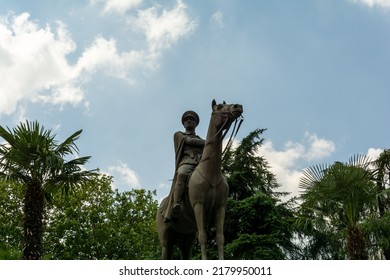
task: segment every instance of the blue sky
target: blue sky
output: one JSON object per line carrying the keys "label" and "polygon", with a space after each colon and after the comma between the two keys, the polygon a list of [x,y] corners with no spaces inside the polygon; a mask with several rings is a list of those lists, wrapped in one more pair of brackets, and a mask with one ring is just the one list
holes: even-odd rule
{"label": "blue sky", "polygon": [[268,160],[283,189],[294,193],[298,193],[298,182],[302,169],[318,163],[331,163],[336,160],[347,161],[353,154],[367,154],[374,158],[382,149],[389,148],[390,131],[386,125],[389,119],[390,29],[390,0],[325,0],[275,1],[233,0],[197,1],[175,0],[153,1],[144,0],[26,1],[2,0],[0,4],[0,125],[11,127],[26,119],[38,121],[55,132],[60,140],[79,129],[84,130],[78,143],[80,154],[92,156],[87,168],[97,168],[114,176],[115,186],[121,190],[136,188],[156,189],[159,200],[168,193],[174,170],[173,132],[183,129],[180,120],[182,113],[189,109],[197,111],[202,121],[197,129],[199,135],[205,138],[212,100],[243,104],[245,120],[237,137],[238,141],[256,128],[268,128],[263,136],[266,140],[259,153]]}

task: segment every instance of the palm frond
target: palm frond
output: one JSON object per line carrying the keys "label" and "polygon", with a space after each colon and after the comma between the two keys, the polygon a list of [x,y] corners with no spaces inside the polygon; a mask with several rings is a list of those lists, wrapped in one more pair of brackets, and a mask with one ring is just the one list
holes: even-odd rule
{"label": "palm frond", "polygon": [[348,165],[353,166],[358,166],[364,168],[368,167],[369,166],[371,162],[370,158],[366,155],[358,154],[351,156],[348,162]]}
{"label": "palm frond", "polygon": [[78,153],[78,151],[79,151],[77,146],[75,143],[76,140],[78,140],[83,130],[78,130],[66,139],[66,140],[59,144],[56,150],[56,152],[62,155],[66,155],[74,153]]}
{"label": "palm frond", "polygon": [[[12,146],[14,142],[14,138],[10,130],[8,129],[6,129],[0,125],[0,137],[2,137],[8,144]],[[4,144],[1,145],[4,146]]]}
{"label": "palm frond", "polygon": [[55,139],[56,135],[52,134],[51,130],[46,129],[36,121],[32,122],[26,121],[11,129],[6,129],[0,126],[0,136],[4,138],[7,143],[0,146],[0,176],[9,180],[15,180],[26,183],[30,181],[36,181],[47,187],[47,191],[53,186],[54,188],[67,185],[72,186],[76,184],[77,179],[82,181],[96,171],[87,172],[82,170],[83,166],[87,163],[90,158],[89,156],[81,157],[66,161],[64,156],[79,152],[75,142],[80,136],[83,130],[78,130],[61,143],[58,143]]}
{"label": "palm frond", "polygon": [[306,169],[303,170],[303,177],[302,175],[299,182],[299,186],[305,191],[313,187],[317,182],[321,181],[329,167],[329,166],[325,164],[321,164],[319,165],[315,165]]}

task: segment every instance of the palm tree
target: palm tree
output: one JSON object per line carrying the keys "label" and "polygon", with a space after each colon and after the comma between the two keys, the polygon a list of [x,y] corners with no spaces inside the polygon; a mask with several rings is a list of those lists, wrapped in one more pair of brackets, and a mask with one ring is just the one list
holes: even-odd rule
{"label": "palm tree", "polygon": [[368,259],[368,252],[365,237],[361,228],[361,223],[377,210],[377,194],[376,187],[372,180],[374,175],[369,168],[370,162],[366,156],[354,156],[346,163],[336,162],[331,165],[317,165],[304,170],[303,175],[300,181],[300,186],[303,190],[301,197],[302,201],[301,208],[301,213],[306,213],[298,219],[298,223],[308,225],[313,229],[321,230],[326,228],[329,236],[336,236],[334,233],[340,233],[337,236],[346,236],[345,247],[347,254],[350,259]]}
{"label": "palm tree", "polygon": [[[387,225],[386,219],[388,219],[390,206],[389,194],[390,166],[390,150],[387,149],[382,152],[378,158],[373,163],[377,171],[376,182],[378,194],[378,202],[379,218],[386,221],[382,224]],[[383,246],[383,253],[386,259],[390,261],[390,234],[388,230],[381,228],[379,230],[381,239],[385,246]]]}
{"label": "palm tree", "polygon": [[68,160],[64,158],[69,157],[78,152],[75,142],[79,137],[83,130],[77,131],[61,143],[57,142],[51,130],[47,130],[36,121],[32,122],[21,123],[16,127],[12,129],[0,127],[0,135],[5,141],[0,147],[0,178],[13,182],[21,183],[25,186],[24,207],[23,207],[24,219],[23,229],[24,236],[23,259],[40,259],[42,251],[43,220],[45,208],[45,201],[49,199],[54,192],[61,190],[67,194],[75,188],[84,184],[92,179],[96,174],[95,170],[91,170],[87,171],[82,169],[83,165],[87,162],[90,157],[81,157]]}
{"label": "palm tree", "polygon": [[[374,164],[377,169],[378,173],[377,174],[377,188],[379,193],[380,193],[386,190],[386,184],[388,188],[390,172],[390,150],[384,150],[380,155],[377,160],[374,161]],[[383,216],[388,209],[390,205],[389,204],[387,196],[378,196],[378,204],[380,215],[381,216]]]}

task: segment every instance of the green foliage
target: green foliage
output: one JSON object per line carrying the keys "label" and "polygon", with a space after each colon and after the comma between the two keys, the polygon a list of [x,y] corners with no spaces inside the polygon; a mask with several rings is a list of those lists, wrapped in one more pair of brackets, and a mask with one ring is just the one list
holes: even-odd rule
{"label": "green foliage", "polygon": [[9,246],[6,245],[8,244],[1,243],[0,246],[0,260],[12,260],[19,259],[20,257],[20,251],[18,251],[13,248]]}
{"label": "green foliage", "polygon": [[85,171],[82,167],[88,161],[90,157],[80,157],[67,161],[66,158],[79,152],[76,142],[82,133],[82,129],[74,133],[61,143],[55,140],[56,136],[51,130],[46,129],[37,122],[27,122],[21,123],[13,129],[6,129],[0,126],[0,135],[7,143],[0,145],[0,175],[4,179],[25,184],[32,182],[37,182],[49,194],[59,189],[68,192],[72,187],[76,187],[90,179],[90,176],[97,175],[92,171]]}
{"label": "green foliage", "polygon": [[[390,155],[389,150],[384,151],[374,165],[364,156],[354,156],[347,163],[336,162],[331,165],[316,165],[305,170],[300,182],[303,193],[300,197],[301,203],[298,208],[294,200],[282,202],[285,193],[277,192],[279,186],[265,159],[257,153],[263,142],[261,135],[265,130],[257,129],[244,138],[236,149],[228,149],[223,162],[223,172],[230,186],[230,196],[228,201],[225,224],[225,259],[316,259],[381,258],[390,259],[390,214],[389,191]],[[61,143],[56,142],[54,136],[37,123],[25,123],[12,130],[0,127],[0,135],[8,143],[0,145],[0,259],[21,259],[23,247],[24,219],[27,210],[24,203],[30,199],[33,205],[38,204],[29,197],[24,197],[28,186],[41,186],[46,203],[42,212],[42,224],[45,230],[43,236],[43,259],[159,259],[161,255],[157,233],[155,217],[158,207],[154,192],[139,190],[121,192],[112,189],[111,177],[97,175],[95,171],[83,171],[82,166],[89,157],[66,160],[73,152],[78,151],[74,141],[80,136],[81,131],[76,132]],[[210,258],[216,258],[215,242],[213,238],[215,231],[209,230]],[[200,248],[194,247],[195,256]],[[301,248],[296,247],[297,242],[301,242]]]}
{"label": "green foliage", "polygon": [[279,187],[273,174],[269,170],[269,166],[266,160],[257,153],[259,148],[264,140],[261,135],[266,129],[256,129],[243,139],[238,147],[233,150],[229,149],[226,154],[222,166],[223,172],[228,180],[230,192],[230,197],[239,200],[246,198],[252,195],[256,192],[260,191],[264,193],[273,194],[274,189]]}
{"label": "green foliage", "polygon": [[390,180],[390,149],[383,151],[378,158],[378,159],[373,162],[373,164],[376,170],[376,176],[375,180],[378,192],[378,208],[380,216],[384,216],[386,212],[390,210],[390,196],[389,194],[390,190],[389,186]]}
{"label": "green foliage", "polygon": [[23,235],[22,234],[23,230],[22,219],[23,221],[22,210],[23,204],[22,200],[23,194],[22,187],[19,185],[6,182],[0,181],[0,230],[0,259],[20,259],[21,257]]}
{"label": "green foliage", "polygon": [[155,218],[158,203],[153,199],[154,193],[143,190],[134,190],[121,193],[111,188],[111,179],[104,176],[93,183],[89,184],[82,190],[66,200],[56,203],[50,210],[50,215],[45,238],[47,258],[55,259],[154,259],[160,256],[160,251],[156,229]]}
{"label": "green foliage", "polygon": [[362,259],[368,258],[366,241],[363,235],[362,226],[377,211],[377,189],[372,180],[376,173],[369,169],[370,162],[365,156],[354,156],[346,163],[336,162],[331,165],[319,165],[311,167],[305,170],[300,181],[300,187],[304,190],[301,196],[302,202],[298,218],[295,224],[308,236],[310,236],[307,249],[310,253],[310,257],[317,258],[341,258],[345,256],[344,249],[348,254],[349,258],[354,259]]}
{"label": "green foliage", "polygon": [[83,169],[83,165],[88,161],[89,157],[81,157],[67,161],[66,157],[71,156],[78,151],[75,141],[78,139],[82,131],[80,130],[73,134],[61,143],[57,142],[51,130],[47,130],[37,122],[30,122],[26,121],[12,129],[0,127],[0,136],[7,142],[0,145],[0,178],[7,181],[22,184],[25,189],[25,196],[23,202],[23,212],[24,216],[23,227],[24,232],[23,253],[23,259],[40,259],[42,252],[43,218],[45,201],[50,199],[52,194],[60,190],[66,193],[75,188],[79,187],[88,182],[97,175],[95,171],[87,171]]}
{"label": "green foliage", "polygon": [[229,184],[230,192],[230,197],[228,201],[225,224],[225,259],[284,259],[296,257],[298,254],[297,247],[292,243],[294,231],[293,226],[294,214],[292,201],[282,203],[279,198],[286,194],[275,191],[279,186],[273,173],[269,171],[269,166],[266,160],[258,154],[258,149],[263,142],[261,135],[265,129],[256,129],[243,139],[235,150],[228,150],[223,163],[223,170]]}
{"label": "green foliage", "polygon": [[[125,192],[120,192],[112,189],[111,177],[102,176],[74,192],[72,196],[59,193],[53,197],[52,203],[46,205],[46,212],[44,220],[45,228],[43,239],[43,254],[42,258],[47,259],[134,259],[159,259],[161,254],[156,228],[155,216],[158,207],[154,192],[143,190],[133,190]],[[0,259],[21,259],[21,254],[23,235],[23,217],[22,213],[23,189],[20,185],[12,185],[0,180],[0,225]]]}
{"label": "green foliage", "polygon": [[[389,215],[390,205],[390,196],[389,194],[390,190],[389,186],[390,178],[390,150],[388,149],[382,152],[377,160],[376,159],[373,163],[377,171],[376,180],[376,184],[378,192],[378,201],[379,219],[386,220]],[[383,248],[385,258],[388,260],[390,259],[390,230],[379,230],[383,234],[377,235],[376,240],[379,240],[379,246]],[[385,226],[387,223],[379,223]]]}
{"label": "green foliage", "polygon": [[245,199],[240,201],[229,199],[226,223],[225,226],[225,237],[226,241],[225,254],[226,259],[284,259],[288,258],[289,253],[293,253],[296,249],[291,241],[293,237],[293,230],[291,221],[293,217],[292,213],[285,204],[277,204],[277,200],[266,194],[258,192],[253,195]]}

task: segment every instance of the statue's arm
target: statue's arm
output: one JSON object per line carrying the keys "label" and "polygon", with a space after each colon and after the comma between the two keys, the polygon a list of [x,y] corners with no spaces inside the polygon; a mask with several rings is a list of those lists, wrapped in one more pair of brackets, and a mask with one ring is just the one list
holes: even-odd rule
{"label": "statue's arm", "polygon": [[177,170],[178,165],[181,160],[182,154],[181,156],[181,151],[183,147],[183,141],[185,141],[184,136],[185,135],[181,132],[179,131],[175,133],[173,139],[174,137],[174,141],[175,159],[175,170]]}
{"label": "statue's arm", "polygon": [[177,153],[179,147],[182,141],[183,141],[184,135],[182,132],[179,131],[174,134],[174,145],[175,153]]}
{"label": "statue's arm", "polygon": [[205,143],[205,140],[201,139],[202,138],[186,137],[186,144],[193,146],[195,146],[204,147]]}

